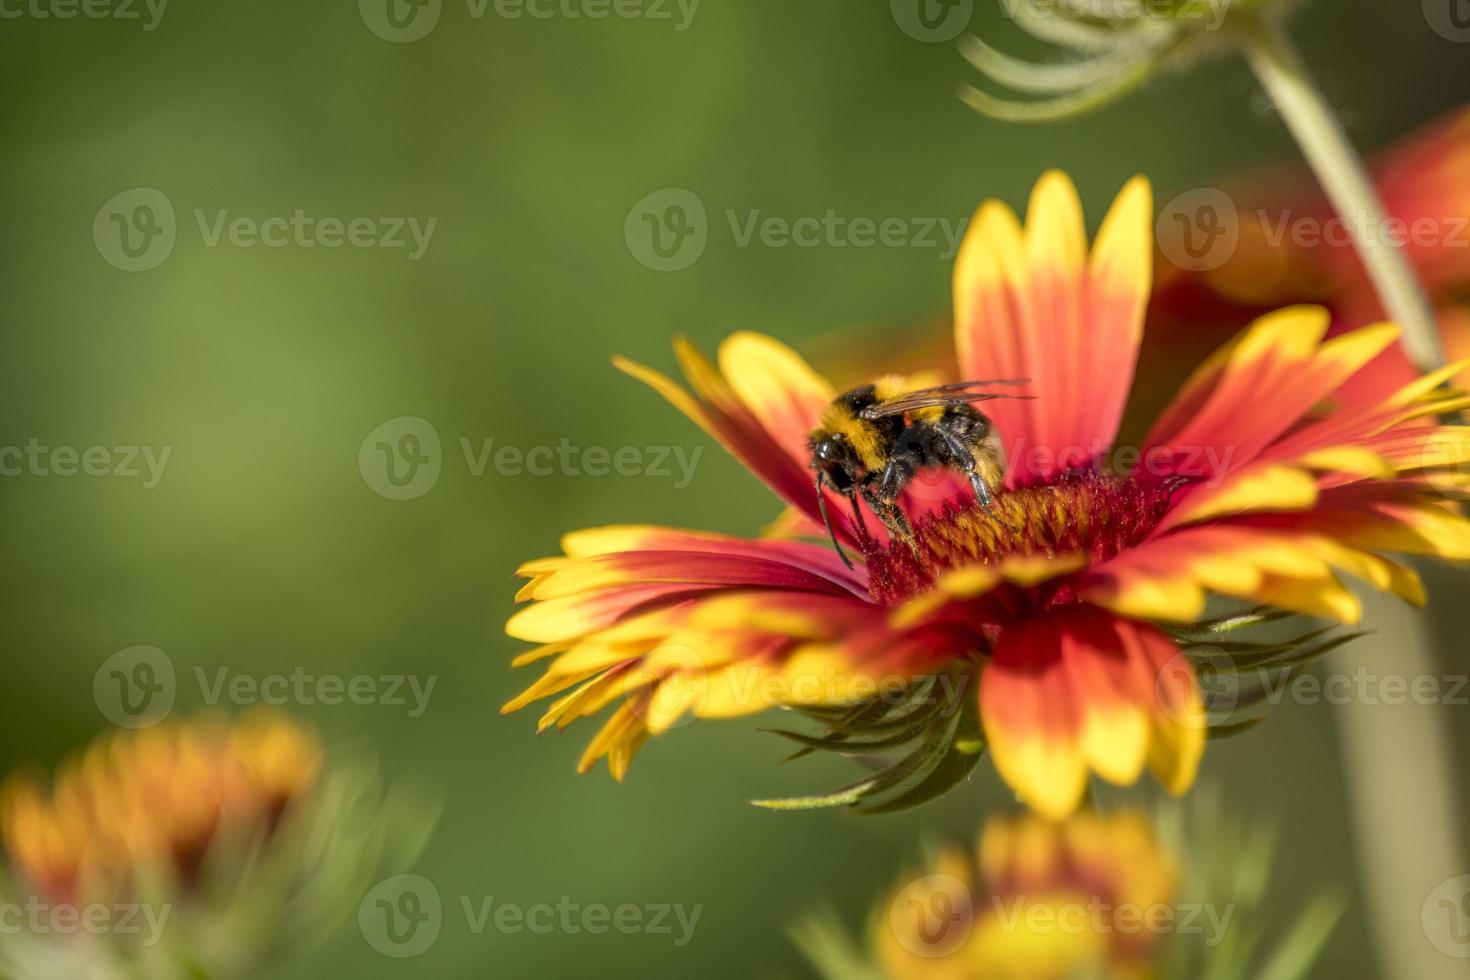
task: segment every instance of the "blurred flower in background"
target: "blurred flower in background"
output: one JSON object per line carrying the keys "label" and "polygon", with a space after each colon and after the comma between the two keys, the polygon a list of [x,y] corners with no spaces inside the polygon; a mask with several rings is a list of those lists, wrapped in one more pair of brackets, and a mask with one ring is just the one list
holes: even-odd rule
{"label": "blurred flower in background", "polygon": [[1340,900],[1326,894],[1313,903],[1267,956],[1259,955],[1265,920],[1286,919],[1263,906],[1272,856],[1272,836],[1266,826],[1244,829],[1196,807],[1163,807],[1156,817],[1142,811],[1082,812],[1058,825],[1029,814],[989,817],[974,851],[953,844],[933,849],[921,872],[900,881],[870,914],[865,944],[853,944],[835,911],[811,917],[794,929],[794,937],[823,976],[836,980],[1097,980],[1199,980],[1237,980],[1263,976],[1289,980],[1306,975],[1341,912]]}
{"label": "blurred flower in background", "polygon": [[[834,793],[764,803],[788,808],[925,801],[966,778],[983,748],[1026,804],[1056,819],[1076,809],[1092,772],[1117,785],[1134,784],[1147,766],[1176,795],[1192,785],[1208,726],[1190,657],[1225,620],[1207,619],[1212,596],[1355,624],[1362,605],[1338,577],[1344,572],[1416,603],[1424,599],[1417,575],[1384,551],[1470,558],[1470,523],[1446,506],[1440,486],[1457,483],[1470,431],[1433,420],[1470,402],[1439,387],[1458,367],[1417,378],[1379,402],[1342,411],[1324,406],[1355,373],[1399,338],[1398,328],[1380,323],[1325,341],[1331,317],[1322,307],[1295,306],[1261,317],[1194,371],[1139,445],[1115,442],[1132,384],[1153,268],[1153,212],[1148,182],[1138,177],[1123,189],[1089,250],[1081,203],[1069,178],[1052,171],[1036,184],[1025,224],[1002,202],[985,202],[970,225],[954,274],[956,364],[962,377],[1026,379],[1032,399],[985,402],[1010,466],[993,508],[981,508],[960,475],[944,471],[910,482],[901,503],[914,528],[911,540],[891,542],[871,510],[813,481],[809,435],[839,392],[787,347],[759,334],[732,335],[713,364],[683,341],[676,348],[692,392],[647,366],[620,362],[727,447],[790,505],[775,527],[781,537],[821,537],[825,502],[835,537],[865,558],[853,569],[825,546],[798,540],[754,540],[651,526],[613,526],[565,535],[562,554],[524,564],[519,600],[533,602],[508,621],[509,635],[541,645],[515,662],[550,661],[545,674],[504,710],[557,694],[540,727],[559,727],[617,705],[581,760],[583,771],[604,757],[619,780],[643,741],[690,716],[729,717],[778,706],[806,709],[831,729],[803,746],[859,756],[910,745],[894,766]],[[1305,647],[1233,647],[1251,670],[1296,666],[1331,646]]]}
{"label": "blurred flower in background", "polygon": [[141,730],[108,732],[61,766],[50,786],[37,774],[11,775],[0,798],[0,824],[10,865],[0,897],[7,914],[0,936],[0,971],[19,978],[218,978],[248,976],[261,961],[320,941],[355,908],[364,886],[384,860],[406,860],[422,844],[433,818],[412,815],[403,798],[385,792],[371,764],[324,752],[314,732],[283,715],[261,711],[230,721],[210,716]]}
{"label": "blurred flower in background", "polygon": [[[1216,195],[1212,189],[1180,195],[1181,211],[1160,221],[1159,281],[1149,310],[1150,349],[1145,351],[1144,369],[1170,370],[1197,360],[1232,331],[1240,319],[1283,304],[1318,302],[1334,312],[1333,334],[1378,321],[1386,314],[1353,246],[1352,218],[1339,215],[1308,175],[1280,168],[1227,181]],[[1386,212],[1385,225],[1367,232],[1399,244],[1435,307],[1442,343],[1451,362],[1470,358],[1470,148],[1470,109],[1461,109],[1427,125],[1371,161],[1372,180]],[[1343,388],[1342,397],[1368,403],[1409,382],[1417,371],[1397,345],[1381,353]],[[1213,256],[1203,245],[1212,227],[1219,235]]]}

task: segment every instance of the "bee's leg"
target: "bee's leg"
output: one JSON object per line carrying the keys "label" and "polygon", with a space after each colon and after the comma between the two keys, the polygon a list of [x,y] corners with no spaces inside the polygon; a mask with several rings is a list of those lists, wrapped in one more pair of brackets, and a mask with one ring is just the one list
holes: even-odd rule
{"label": "bee's leg", "polygon": [[971,484],[977,503],[987,510],[992,509],[994,501],[992,491],[977,469],[974,454],[961,438],[946,430],[941,424],[935,427],[944,443],[952,460],[965,474]]}
{"label": "bee's leg", "polygon": [[864,484],[864,495],[870,506],[883,522],[892,538],[909,544],[915,537],[910,522],[898,503],[898,498],[914,471],[913,461],[910,454],[905,452],[894,452],[890,457],[882,472],[873,480]]}
{"label": "bee's leg", "polygon": [[883,496],[881,488],[875,478],[863,484],[861,488],[864,501],[884,525],[892,541],[912,541],[913,533],[906,516],[896,504]]}
{"label": "bee's leg", "polygon": [[972,486],[977,500],[983,508],[990,510],[993,505],[993,497],[988,485],[975,469],[967,469],[966,473]]}
{"label": "bee's leg", "polygon": [[1021,529],[995,511],[993,492],[984,478],[978,471],[974,454],[968,445],[957,435],[940,424],[935,427],[941,439],[943,439],[952,461],[964,471],[971,484],[977,503],[990,514],[994,515],[993,519],[1014,532],[1019,533]]}

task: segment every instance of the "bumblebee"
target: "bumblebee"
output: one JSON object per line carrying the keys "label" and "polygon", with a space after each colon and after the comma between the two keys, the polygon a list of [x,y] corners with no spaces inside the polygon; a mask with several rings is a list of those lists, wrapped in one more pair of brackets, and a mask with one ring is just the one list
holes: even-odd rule
{"label": "bumblebee", "polygon": [[988,387],[1026,384],[1025,378],[965,381],[917,390],[906,390],[899,378],[886,378],[843,393],[830,404],[809,437],[812,466],[816,472],[816,490],[820,512],[835,549],[848,567],[853,567],[838,542],[827,511],[824,489],[827,485],[848,497],[859,529],[863,526],[858,506],[859,494],[883,523],[893,540],[912,541],[913,529],[897,502],[904,488],[922,468],[945,467],[958,470],[968,478],[979,506],[991,508],[994,488],[1005,474],[1004,450],[989,418],[970,403],[992,399],[1031,397],[984,391]]}

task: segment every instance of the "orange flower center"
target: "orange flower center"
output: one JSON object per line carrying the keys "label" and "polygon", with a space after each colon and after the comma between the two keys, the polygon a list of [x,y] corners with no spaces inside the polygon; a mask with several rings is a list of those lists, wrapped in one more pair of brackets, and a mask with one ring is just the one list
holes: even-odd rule
{"label": "orange flower center", "polygon": [[954,568],[994,564],[1011,557],[1060,557],[1081,554],[1091,563],[1101,562],[1143,541],[1159,523],[1167,506],[1171,488],[1113,476],[1071,472],[1048,484],[1000,493],[989,510],[973,504],[917,520],[913,544],[895,544],[887,548],[870,539],[864,549],[869,572],[869,587],[876,601],[890,606],[931,589],[937,576]]}

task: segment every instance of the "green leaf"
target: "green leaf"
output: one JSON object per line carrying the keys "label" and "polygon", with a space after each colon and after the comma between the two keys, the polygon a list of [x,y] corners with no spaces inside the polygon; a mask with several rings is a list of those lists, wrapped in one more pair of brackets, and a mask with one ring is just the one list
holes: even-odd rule
{"label": "green leaf", "polygon": [[969,86],[962,86],[959,97],[975,110],[997,120],[1019,122],[1048,122],[1077,117],[1099,109],[1121,98],[1146,82],[1163,62],[1165,56],[1161,53],[1138,59],[1128,68],[1091,85],[1054,99],[1030,101],[1009,100],[993,96]]}
{"label": "green leaf", "polygon": [[1297,615],[1287,611],[1265,606],[1257,606],[1245,610],[1195,624],[1186,632],[1191,633],[1224,633],[1247,627],[1274,622]]}
{"label": "green leaf", "polygon": [[850,806],[858,802],[867,791],[878,782],[880,777],[873,777],[825,794],[801,797],[792,797],[761,800],[752,800],[750,804],[761,808],[780,811],[820,809],[843,806]]}
{"label": "green leaf", "polygon": [[1081,22],[1073,18],[1041,12],[1040,5],[1027,0],[1002,0],[1002,5],[1007,15],[1023,30],[1035,38],[1077,51],[1104,51],[1112,48],[1119,40],[1117,32],[1111,29]]}
{"label": "green leaf", "polygon": [[806,750],[787,757],[783,762],[788,762],[814,751],[821,751],[850,756],[867,754],[875,750],[894,748],[911,742],[921,734],[928,724],[927,719],[894,734],[872,739],[861,739],[844,735],[813,736],[784,729],[761,729],[761,731],[788,739],[804,746]]}
{"label": "green leaf", "polygon": [[882,802],[857,806],[854,812],[866,815],[880,815],[913,808],[938,798],[966,780],[977,764],[984,747],[983,736],[980,732],[978,697],[965,697],[955,728],[947,732],[948,748],[927,776],[908,789]]}
{"label": "green leaf", "polygon": [[1230,738],[1249,730],[1258,725],[1266,719],[1267,714],[1262,714],[1238,721],[1233,721],[1218,725],[1211,725],[1207,731],[1207,737],[1212,740],[1221,740]]}
{"label": "green leaf", "polygon": [[961,53],[980,71],[996,83],[1019,92],[1046,94],[1074,91],[1102,81],[1126,69],[1130,59],[1126,53],[1077,62],[1053,64],[1039,64],[1012,57],[990,46],[978,37],[969,36],[961,40]]}
{"label": "green leaf", "polygon": [[1287,937],[1277,948],[1260,971],[1255,974],[1255,980],[1298,980],[1305,977],[1325,946],[1345,908],[1345,901],[1338,895],[1324,895],[1315,900],[1300,917]]}
{"label": "green leaf", "polygon": [[852,940],[834,911],[829,909],[804,917],[790,932],[792,939],[823,980],[884,980],[881,972],[869,961],[860,946]]}
{"label": "green leaf", "polygon": [[876,775],[825,794],[751,801],[753,805],[773,810],[803,810],[855,805],[870,795],[882,793],[906,783],[923,783],[941,764],[952,749],[963,723],[966,727],[964,734],[966,741],[975,738],[971,728],[977,728],[978,722],[964,706],[978,700],[972,696],[972,682],[968,678],[957,687],[955,695],[947,700],[945,707],[958,702],[959,710],[936,712],[926,730],[918,736],[919,745],[896,763]]}

